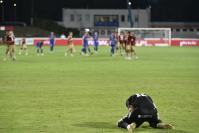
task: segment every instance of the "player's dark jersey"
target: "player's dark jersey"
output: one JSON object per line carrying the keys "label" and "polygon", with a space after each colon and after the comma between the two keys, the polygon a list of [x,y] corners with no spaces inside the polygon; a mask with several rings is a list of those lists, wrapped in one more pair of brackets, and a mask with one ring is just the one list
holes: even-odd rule
{"label": "player's dark jersey", "polygon": [[111,34],[110,37],[110,44],[111,46],[115,46],[117,42],[116,37],[114,34]]}
{"label": "player's dark jersey", "polygon": [[22,38],[22,44],[23,46],[26,42],[26,39],[24,38]]}
{"label": "player's dark jersey", "polygon": [[126,39],[126,45],[131,45],[132,38],[133,37],[129,35]]}
{"label": "player's dark jersey", "polygon": [[123,117],[118,123],[118,126],[123,128],[127,128],[128,125],[134,122],[135,124],[136,122],[136,127],[138,127],[143,124],[141,123],[147,122],[149,123],[151,127],[156,128],[158,123],[161,123],[161,120],[159,118],[155,104],[154,105],[153,101],[150,96],[143,94],[136,94],[131,96],[127,99],[126,104],[127,108],[133,106],[133,108],[132,112],[129,112],[127,116]]}
{"label": "player's dark jersey", "polygon": [[138,114],[141,115],[152,115],[157,113],[157,110],[154,103],[153,102],[150,96],[143,94],[136,94],[131,96],[127,99],[126,104],[127,108],[131,107],[129,106],[132,105],[135,111],[140,113]]}
{"label": "player's dark jersey", "polygon": [[38,41],[36,45],[37,48],[41,48],[43,45],[43,41]]}
{"label": "player's dark jersey", "polygon": [[119,41],[121,44],[125,42],[125,38],[124,35],[119,35]]}
{"label": "player's dark jersey", "polygon": [[136,42],[136,37],[135,36],[131,36],[131,45],[134,46],[135,46]]}

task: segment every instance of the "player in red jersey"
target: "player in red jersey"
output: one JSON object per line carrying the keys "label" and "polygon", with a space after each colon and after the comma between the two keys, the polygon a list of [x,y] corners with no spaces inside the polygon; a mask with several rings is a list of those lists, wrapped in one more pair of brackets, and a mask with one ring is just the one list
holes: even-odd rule
{"label": "player in red jersey", "polygon": [[117,50],[119,50],[122,57],[123,54],[124,56],[125,50],[125,36],[123,32],[122,31],[118,37],[118,43]]}
{"label": "player in red jersey", "polygon": [[132,45],[131,49],[132,47],[131,54],[135,56],[133,57],[136,59],[138,59],[135,49],[136,43],[136,37],[134,33],[132,32],[130,33],[131,39],[131,47]]}
{"label": "player in red jersey", "polygon": [[13,61],[16,60],[15,51],[15,37],[13,31],[9,31],[8,33],[7,31],[6,40],[5,41],[7,45],[7,48],[5,54],[6,54],[4,60],[5,62],[7,60],[8,54],[10,54],[10,58],[11,57]]}
{"label": "player in red jersey", "polygon": [[72,57],[74,52],[75,51],[73,41],[73,34],[71,31],[68,36],[68,48],[66,50],[65,55],[66,57],[69,53]]}
{"label": "player in red jersey", "polygon": [[125,44],[126,58],[127,59],[131,60],[134,53],[135,58],[137,59],[136,53],[134,47],[136,43],[136,38],[134,34],[135,33],[128,32],[126,33]]}
{"label": "player in red jersey", "polygon": [[131,60],[132,58],[132,44],[131,40],[132,42],[132,37],[130,36],[130,32],[127,32],[126,34],[125,41],[125,45],[126,59],[127,59]]}
{"label": "player in red jersey", "polygon": [[28,55],[28,49],[27,48],[25,35],[24,35],[21,41],[21,44],[19,45],[21,45],[19,53],[20,56],[22,52],[25,52],[25,55]]}

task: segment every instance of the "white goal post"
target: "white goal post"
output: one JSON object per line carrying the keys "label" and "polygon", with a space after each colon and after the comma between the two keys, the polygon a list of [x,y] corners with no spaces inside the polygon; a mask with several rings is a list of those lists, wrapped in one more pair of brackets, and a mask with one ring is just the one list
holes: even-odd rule
{"label": "white goal post", "polygon": [[136,40],[136,45],[139,46],[171,46],[171,28],[118,28],[118,34],[120,35],[122,33],[129,32],[133,32],[135,34],[136,38],[137,42]]}

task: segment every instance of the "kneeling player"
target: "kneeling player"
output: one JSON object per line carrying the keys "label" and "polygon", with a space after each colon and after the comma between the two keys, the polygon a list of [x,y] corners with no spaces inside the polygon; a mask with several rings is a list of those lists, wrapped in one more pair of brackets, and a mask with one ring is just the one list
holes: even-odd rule
{"label": "kneeling player", "polygon": [[158,113],[157,109],[150,96],[143,94],[136,94],[129,97],[126,102],[126,105],[129,111],[128,115],[122,118],[122,119],[118,121],[118,127],[127,129],[130,133],[134,130],[133,129],[137,128],[142,124],[147,121],[150,125],[150,127],[157,128],[166,129],[170,129],[174,128],[172,125],[164,123],[159,119]]}

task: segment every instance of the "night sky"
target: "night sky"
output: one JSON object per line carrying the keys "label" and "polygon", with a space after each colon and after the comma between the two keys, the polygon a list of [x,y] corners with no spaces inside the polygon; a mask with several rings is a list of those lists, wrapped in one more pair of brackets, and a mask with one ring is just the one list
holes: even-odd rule
{"label": "night sky", "polygon": [[[4,0],[5,7],[4,8],[5,16],[5,20],[8,21],[12,21],[16,19],[18,21],[24,21],[28,23],[30,19],[31,13],[31,9],[33,9],[34,14],[33,12],[34,17],[39,18],[43,18],[47,19],[58,20],[60,21],[62,17],[62,9],[63,7],[68,8],[76,8],[91,9],[96,8],[103,9],[107,9],[111,8],[116,9],[122,9],[127,8],[126,1],[127,0]],[[195,22],[199,22],[199,14],[198,16],[199,10],[198,6],[199,4],[199,0],[131,0],[133,4],[132,6],[134,9],[137,8],[146,8],[150,6],[151,6],[152,12],[152,21],[178,21]],[[16,1],[17,5],[16,10],[13,5]],[[3,11],[1,10],[0,10],[1,13]],[[33,2],[34,4],[31,3]],[[2,5],[1,8],[2,10]]]}

